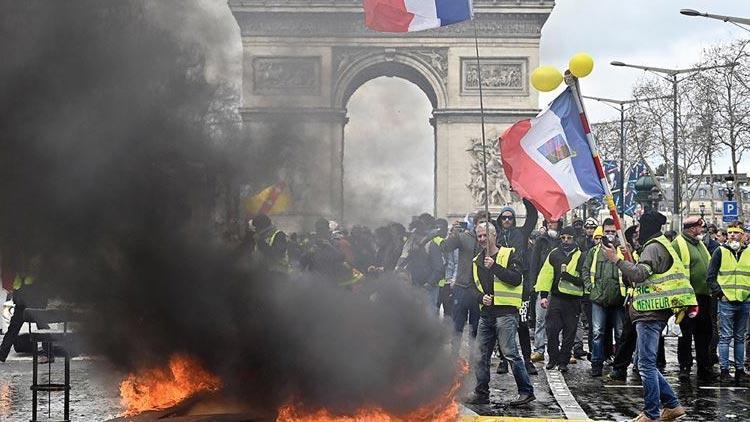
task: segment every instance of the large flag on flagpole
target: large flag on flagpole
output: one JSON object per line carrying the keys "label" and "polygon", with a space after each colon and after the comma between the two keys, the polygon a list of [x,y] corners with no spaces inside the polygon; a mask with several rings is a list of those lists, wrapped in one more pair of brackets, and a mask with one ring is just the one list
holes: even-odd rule
{"label": "large flag on flagpole", "polygon": [[409,32],[441,27],[471,19],[473,15],[472,0],[364,0],[365,24],[368,28],[382,32]]}
{"label": "large flag on flagpole", "polygon": [[604,196],[605,192],[593,160],[591,151],[571,89],[567,88],[549,107],[534,118],[519,121],[505,131],[501,137],[500,148],[504,171],[514,190],[524,197],[530,200],[547,219],[555,220],[571,209],[581,205],[592,198]]}
{"label": "large flag on flagpole", "polygon": [[271,215],[280,214],[287,211],[292,206],[292,197],[287,184],[283,181],[267,187],[260,192],[248,198],[245,202],[245,212],[250,216],[261,214]]}

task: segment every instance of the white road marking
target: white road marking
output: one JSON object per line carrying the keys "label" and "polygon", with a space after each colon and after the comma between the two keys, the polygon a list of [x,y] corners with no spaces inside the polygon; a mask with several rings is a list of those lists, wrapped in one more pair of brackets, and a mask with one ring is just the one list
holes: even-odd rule
{"label": "white road marking", "polygon": [[546,376],[551,390],[556,401],[563,411],[567,419],[588,420],[589,418],[571,393],[566,383],[562,373],[556,370],[545,370]]}

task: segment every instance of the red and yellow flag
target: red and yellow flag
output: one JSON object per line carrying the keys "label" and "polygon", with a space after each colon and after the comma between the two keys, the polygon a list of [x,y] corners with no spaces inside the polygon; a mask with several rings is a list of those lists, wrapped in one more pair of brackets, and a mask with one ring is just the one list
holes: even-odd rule
{"label": "red and yellow flag", "polygon": [[293,201],[291,195],[288,185],[283,181],[274,185],[267,187],[255,195],[248,198],[245,202],[245,209],[247,214],[251,216],[261,214],[272,215],[284,213],[291,207]]}

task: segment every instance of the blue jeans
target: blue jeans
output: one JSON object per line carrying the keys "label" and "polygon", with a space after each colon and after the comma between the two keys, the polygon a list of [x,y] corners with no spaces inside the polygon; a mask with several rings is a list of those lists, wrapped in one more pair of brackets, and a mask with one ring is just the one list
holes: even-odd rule
{"label": "blue jeans", "polygon": [[467,314],[469,323],[472,329],[471,334],[473,338],[477,336],[477,330],[479,319],[479,305],[472,291],[472,287],[462,287],[455,285],[453,291],[453,319],[455,332],[459,338],[463,332],[467,319]]}
{"label": "blue jeans", "polygon": [[665,321],[638,321],[636,325],[637,337],[638,367],[642,382],[644,393],[644,412],[649,418],[659,420],[662,403],[665,408],[674,408],[680,405],[679,401],[671,387],[657,368],[657,351],[661,334],[666,325]]}
{"label": "blue jeans", "polygon": [[745,358],[745,348],[744,339],[748,323],[748,317],[750,314],[750,302],[734,303],[719,301],[718,307],[720,330],[719,342],[718,346],[719,352],[720,368],[723,370],[729,370],[729,346],[731,341],[734,340],[734,363],[736,369],[743,369]]}
{"label": "blue jeans", "polygon": [[604,359],[604,350],[605,332],[608,321],[614,328],[614,342],[619,347],[621,340],[624,325],[625,315],[625,311],[623,307],[617,305],[609,307],[604,307],[596,303],[592,303],[592,327],[593,337],[592,344],[593,348],[592,355],[592,367],[602,367]]}
{"label": "blue jeans", "polygon": [[519,322],[517,313],[494,318],[482,316],[479,322],[477,338],[479,350],[475,367],[476,385],[475,390],[476,396],[489,397],[489,389],[491,357],[495,344],[497,343],[505,359],[509,364],[516,382],[519,394],[533,394],[533,389],[524,362],[519,353],[516,338]]}
{"label": "blue jeans", "polygon": [[535,326],[534,338],[533,351],[537,353],[544,354],[545,352],[547,342],[546,323],[547,309],[541,307],[541,296],[537,295],[535,307],[535,313],[536,317]]}

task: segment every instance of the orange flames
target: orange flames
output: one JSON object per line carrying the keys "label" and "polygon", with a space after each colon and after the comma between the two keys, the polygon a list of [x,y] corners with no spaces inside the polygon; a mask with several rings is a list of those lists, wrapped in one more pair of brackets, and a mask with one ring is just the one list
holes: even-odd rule
{"label": "orange flames", "polygon": [[[185,355],[175,355],[170,359],[168,367],[142,370],[127,376],[120,385],[121,400],[128,416],[146,411],[163,409],[176,405],[194,394],[205,391],[216,391],[222,386],[217,376],[205,371],[197,360]],[[461,384],[461,379],[468,371],[468,364],[461,359],[458,366],[454,383],[442,396],[430,403],[406,414],[395,415],[379,408],[363,408],[351,415],[336,415],[325,409],[311,411],[300,404],[291,403],[283,406],[278,410],[277,422],[386,422],[409,421],[429,421],[446,422],[458,420],[458,404],[456,400]]]}
{"label": "orange flames", "polygon": [[221,383],[219,379],[202,368],[198,361],[188,356],[176,354],[171,357],[168,367],[141,370],[133,374],[129,374],[120,384],[121,401],[127,415],[131,415],[149,410],[154,410],[168,408],[199,392],[206,391],[214,391],[221,387]]}
{"label": "orange flames", "polygon": [[458,405],[456,398],[461,386],[461,379],[469,370],[467,361],[460,360],[456,378],[450,389],[441,397],[433,402],[409,413],[400,415],[395,415],[378,408],[361,409],[352,415],[335,415],[324,409],[313,412],[305,410],[294,404],[287,404],[280,409],[277,418],[277,422],[382,422],[415,421],[451,422],[458,420]]}

